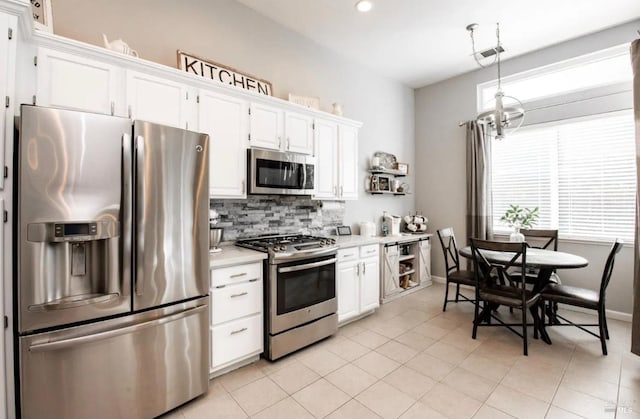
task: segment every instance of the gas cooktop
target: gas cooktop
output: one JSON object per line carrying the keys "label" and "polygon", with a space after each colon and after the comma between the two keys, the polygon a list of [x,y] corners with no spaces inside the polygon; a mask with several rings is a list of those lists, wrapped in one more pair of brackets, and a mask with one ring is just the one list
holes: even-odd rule
{"label": "gas cooktop", "polygon": [[336,242],[334,238],[297,234],[290,235],[270,235],[238,240],[235,245],[267,253],[277,256],[298,256],[306,253],[310,258],[319,252],[324,254],[331,250],[337,250]]}

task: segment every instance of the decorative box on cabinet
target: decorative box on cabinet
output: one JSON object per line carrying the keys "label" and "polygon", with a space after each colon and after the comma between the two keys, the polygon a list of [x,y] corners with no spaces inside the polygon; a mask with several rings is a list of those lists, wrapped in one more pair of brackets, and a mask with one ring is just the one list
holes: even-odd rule
{"label": "decorative box on cabinet", "polygon": [[209,150],[210,154],[209,195],[213,198],[246,198],[246,157],[248,125],[248,103],[241,99],[209,91],[201,90],[199,94],[198,125],[198,130],[210,135]]}
{"label": "decorative box on cabinet", "polygon": [[316,193],[313,197],[320,199],[355,200],[358,196],[358,169],[357,165],[358,159],[358,129],[354,127],[320,119],[315,120],[315,146],[316,166],[315,173]]}
{"label": "decorative box on cabinet", "polygon": [[338,250],[337,279],[338,320],[341,324],[375,310],[379,305],[379,298],[380,280],[379,273],[379,244],[371,244],[362,246],[343,249]]}
{"label": "decorative box on cabinet", "polygon": [[381,277],[381,294],[383,303],[432,284],[430,262],[431,234],[420,236],[394,239],[389,237],[386,242],[381,245],[382,258]]}
{"label": "decorative box on cabinet", "polygon": [[211,270],[211,304],[211,355],[210,376],[219,375],[254,359],[263,352],[263,301],[262,262],[250,263]]}

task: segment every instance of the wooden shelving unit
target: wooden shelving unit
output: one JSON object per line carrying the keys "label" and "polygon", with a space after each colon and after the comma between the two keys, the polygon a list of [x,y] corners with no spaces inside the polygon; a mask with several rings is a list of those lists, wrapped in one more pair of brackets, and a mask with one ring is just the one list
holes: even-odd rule
{"label": "wooden shelving unit", "polygon": [[381,245],[381,299],[383,303],[431,285],[430,262],[431,234],[426,236],[406,237],[399,238],[397,242],[388,242]]}

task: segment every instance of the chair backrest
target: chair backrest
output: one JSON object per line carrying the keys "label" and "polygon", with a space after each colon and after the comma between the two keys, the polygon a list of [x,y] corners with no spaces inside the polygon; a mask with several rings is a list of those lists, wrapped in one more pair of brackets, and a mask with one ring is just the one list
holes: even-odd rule
{"label": "chair backrest", "polygon": [[[525,273],[527,244],[524,242],[501,242],[476,239],[472,238],[471,243],[472,253],[476,275],[476,288],[491,287],[496,277],[499,279],[502,285],[509,286],[520,289],[524,301],[525,295]],[[520,278],[518,281],[510,281],[511,276],[507,271],[512,268],[516,268],[515,270]]]}
{"label": "chair backrest", "polygon": [[558,230],[548,229],[521,229],[520,232],[527,238],[531,238],[538,239],[545,242],[540,246],[530,246],[535,248],[548,249],[551,245],[554,251],[558,251]]}
{"label": "chair backrest", "polygon": [[612,273],[616,254],[620,251],[624,243],[621,239],[616,239],[613,244],[608,255],[602,277],[600,286],[599,297],[600,303],[603,303],[605,299],[605,292],[611,278]]}
{"label": "chair backrest", "polygon": [[436,231],[442,247],[445,263],[446,273],[447,277],[451,272],[460,270],[459,263],[459,258],[455,236],[452,227],[447,227]]}

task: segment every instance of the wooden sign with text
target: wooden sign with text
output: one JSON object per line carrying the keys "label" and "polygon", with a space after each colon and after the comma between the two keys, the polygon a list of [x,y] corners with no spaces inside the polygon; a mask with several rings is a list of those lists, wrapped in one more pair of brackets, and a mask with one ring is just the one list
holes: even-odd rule
{"label": "wooden sign with text", "polygon": [[256,92],[265,95],[272,96],[272,86],[270,82],[256,78],[252,76],[214,62],[206,60],[185,52],[177,50],[178,62],[178,68],[188,73],[193,74],[225,84]]}

